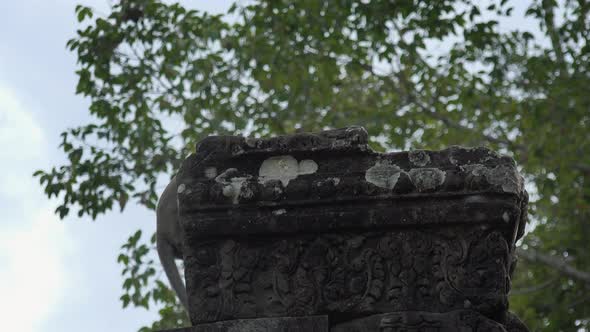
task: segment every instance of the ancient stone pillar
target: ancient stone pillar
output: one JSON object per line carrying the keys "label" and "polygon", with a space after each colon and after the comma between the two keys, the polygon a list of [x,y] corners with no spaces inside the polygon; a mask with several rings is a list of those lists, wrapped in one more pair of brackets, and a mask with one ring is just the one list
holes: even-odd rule
{"label": "ancient stone pillar", "polygon": [[494,331],[515,332],[527,329],[507,311],[511,272],[514,266],[514,243],[523,233],[526,216],[527,195],[513,160],[484,148],[451,147],[440,151],[414,151],[380,154],[367,147],[367,132],[359,126],[313,134],[298,134],[261,139],[226,136],[209,137],[199,143],[195,154],[186,159],[177,178],[180,220],[184,233],[186,278],[191,320],[195,327],[178,331]]}

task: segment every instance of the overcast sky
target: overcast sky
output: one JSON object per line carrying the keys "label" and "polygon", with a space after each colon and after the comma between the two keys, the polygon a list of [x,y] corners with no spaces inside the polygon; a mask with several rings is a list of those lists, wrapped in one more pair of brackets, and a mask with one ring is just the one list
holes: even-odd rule
{"label": "overcast sky", "polygon": [[[130,205],[123,214],[115,212],[102,216],[95,222],[86,218],[69,217],[61,222],[53,213],[57,202],[47,200],[40,185],[30,175],[37,169],[46,169],[63,163],[64,157],[58,147],[60,133],[66,128],[88,122],[88,101],[74,94],[76,82],[74,55],[65,49],[66,41],[73,36],[77,27],[74,12],[75,4],[82,3],[107,12],[108,0],[14,0],[0,0],[0,313],[2,330],[18,332],[131,332],[153,321],[157,314],[145,310],[121,309],[120,300],[122,279],[116,259],[120,247],[131,233],[141,227],[148,235],[155,230],[155,214],[142,207]],[[220,12],[228,9],[230,1],[187,1],[182,2],[188,7]]]}
{"label": "overcast sky", "polygon": [[[120,246],[132,232],[141,227],[148,235],[155,230],[155,214],[142,207],[130,205],[123,214],[115,212],[102,216],[94,223],[86,218],[69,217],[60,222],[53,212],[57,202],[47,200],[37,181],[30,176],[37,169],[46,169],[64,163],[64,157],[58,147],[60,134],[64,129],[88,122],[88,101],[74,94],[76,82],[75,69],[75,56],[65,49],[66,41],[74,35],[77,25],[74,14],[74,6],[80,2],[106,12],[108,0],[77,1],[63,0],[0,0],[0,313],[2,330],[18,332],[105,332],[129,332],[151,322],[157,315],[153,312],[130,309],[122,310],[120,300],[122,279],[116,260]],[[230,0],[200,1],[182,1],[188,7],[202,9],[218,13],[229,8]],[[506,21],[504,27],[523,26],[531,22]],[[514,12],[524,10],[524,5]]]}

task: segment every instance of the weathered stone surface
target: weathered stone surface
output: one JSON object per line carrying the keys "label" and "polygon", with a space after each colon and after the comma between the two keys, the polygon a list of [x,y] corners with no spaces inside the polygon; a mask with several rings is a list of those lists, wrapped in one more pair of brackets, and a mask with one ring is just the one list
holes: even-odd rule
{"label": "weathered stone surface", "polygon": [[[430,331],[411,326],[414,318],[423,316],[426,322],[439,320],[446,325],[432,331],[452,331],[480,324],[492,326],[487,331],[505,331],[507,323],[507,298],[514,261],[514,244],[525,228],[527,195],[513,160],[483,148],[452,147],[441,151],[416,151],[380,154],[368,149],[365,129],[355,127],[313,134],[301,134],[264,139],[233,137],[211,137],[198,144],[196,154],[187,158],[177,178],[180,220],[184,233],[186,278],[192,324],[261,317],[329,315],[331,327],[358,319],[383,314],[400,320],[408,331]],[[372,331],[406,331],[385,326]],[[477,317],[463,320],[456,317]]]}
{"label": "weathered stone surface", "polygon": [[395,331],[412,332],[432,331],[441,332],[455,332],[459,331],[482,332],[508,332],[503,325],[480,314],[476,311],[470,310],[457,310],[443,313],[438,313],[419,311],[406,311],[375,315],[334,326],[330,331],[335,332],[355,332],[376,331],[391,332]]}
{"label": "weathered stone surface", "polygon": [[329,332],[328,320],[328,316],[311,316],[309,317],[289,317],[269,318],[249,319],[225,321],[197,325],[192,327],[172,330],[168,332],[302,332]]}

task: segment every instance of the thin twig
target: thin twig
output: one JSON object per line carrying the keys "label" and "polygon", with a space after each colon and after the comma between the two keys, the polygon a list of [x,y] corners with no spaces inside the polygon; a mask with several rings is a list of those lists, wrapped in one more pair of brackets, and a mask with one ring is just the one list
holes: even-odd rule
{"label": "thin twig", "polygon": [[567,263],[566,261],[559,257],[554,256],[545,254],[533,249],[527,249],[517,248],[516,251],[517,255],[530,262],[535,263],[541,263],[550,267],[558,271],[563,275],[588,283],[590,283],[590,273],[585,271],[581,271]]}
{"label": "thin twig", "polygon": [[559,277],[555,277],[551,279],[544,282],[540,284],[524,288],[516,289],[510,291],[510,295],[522,295],[531,293],[539,291],[546,288],[550,286],[554,283],[559,280]]}

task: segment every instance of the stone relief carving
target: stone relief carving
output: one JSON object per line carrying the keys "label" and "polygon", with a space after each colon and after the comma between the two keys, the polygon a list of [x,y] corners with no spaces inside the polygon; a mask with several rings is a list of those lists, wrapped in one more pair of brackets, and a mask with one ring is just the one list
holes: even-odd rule
{"label": "stone relief carving", "polygon": [[199,321],[212,321],[233,318],[297,316],[327,313],[347,319],[349,314],[360,316],[368,314],[410,310],[428,310],[434,312],[459,309],[472,309],[492,316],[506,309],[510,264],[508,243],[499,231],[478,227],[466,230],[458,227],[439,231],[402,231],[304,235],[293,238],[219,240],[202,244],[195,257],[186,262],[198,266],[188,278],[199,302],[194,303]]}
{"label": "stone relief carving", "polygon": [[527,195],[513,160],[486,149],[453,147],[439,151],[420,150],[385,154],[375,153],[368,148],[367,132],[360,126],[311,134],[299,134],[262,139],[225,136],[207,138],[197,146],[197,152],[186,160],[178,176],[180,220],[184,235],[186,278],[191,320],[197,332],[214,323],[219,332],[226,326],[237,326],[253,319],[268,319],[277,322],[286,317],[324,317],[327,331],[527,331],[526,327],[507,311],[511,272],[514,268],[514,243],[522,235],[526,218]]}

